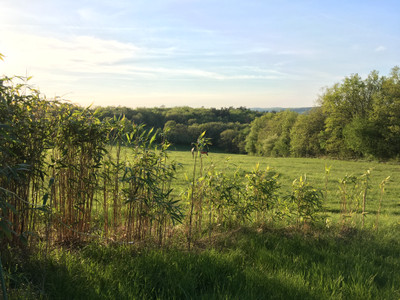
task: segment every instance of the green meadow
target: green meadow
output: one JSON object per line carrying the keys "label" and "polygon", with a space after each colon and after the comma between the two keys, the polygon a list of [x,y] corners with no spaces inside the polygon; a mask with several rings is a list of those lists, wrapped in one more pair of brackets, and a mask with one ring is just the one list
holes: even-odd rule
{"label": "green meadow", "polygon": [[[364,161],[344,161],[324,159],[288,158],[266,158],[243,155],[231,155],[211,152],[202,158],[203,173],[213,166],[231,176],[239,168],[242,173],[248,173],[259,163],[261,169],[269,167],[279,173],[280,197],[290,194],[293,180],[306,174],[310,184],[323,191],[327,183],[327,198],[323,205],[323,218],[311,227],[302,227],[280,223],[253,223],[216,230],[212,236],[203,235],[197,238],[189,252],[186,246],[186,237],[178,224],[176,234],[162,247],[152,242],[126,244],[120,243],[106,243],[101,239],[73,247],[54,247],[50,249],[39,249],[29,259],[7,269],[8,286],[12,288],[9,295],[10,299],[400,299],[400,208],[399,165],[394,163],[383,163]],[[371,169],[368,193],[366,199],[366,225],[362,229],[359,215],[352,217],[353,223],[343,226],[340,211],[340,199],[339,180],[348,175],[361,176]],[[175,198],[179,198],[188,185],[185,177],[192,178],[194,159],[189,151],[169,151],[169,159],[180,163],[173,185]],[[390,175],[390,180],[386,185],[382,199],[379,184]],[[382,202],[378,229],[375,222],[380,198]],[[129,159],[128,151],[123,159]],[[330,168],[328,175],[325,168]]]}
{"label": "green meadow", "polygon": [[[391,163],[382,163],[374,161],[348,161],[328,159],[312,158],[284,158],[262,157],[236,154],[216,153],[210,152],[208,156],[202,155],[204,169],[206,170],[212,165],[221,171],[225,172],[232,175],[238,169],[244,172],[251,172],[258,163],[260,165],[260,169],[271,168],[279,174],[278,180],[281,187],[278,193],[282,196],[290,194],[292,187],[292,182],[301,176],[306,176],[310,184],[319,189],[325,191],[327,182],[327,190],[326,199],[324,206],[331,217],[337,218],[340,208],[341,194],[339,188],[339,181],[347,175],[360,177],[369,170],[371,172],[366,205],[367,211],[370,215],[367,218],[371,219],[377,213],[381,191],[379,185],[386,178],[390,176],[390,181],[386,184],[382,201],[381,213],[384,220],[395,223],[399,222],[400,210],[400,184],[400,164],[395,162]],[[178,194],[186,188],[185,176],[192,177],[194,161],[189,149],[188,151],[173,151],[169,152],[169,158],[180,163],[182,167],[178,168],[175,184],[175,193]]]}

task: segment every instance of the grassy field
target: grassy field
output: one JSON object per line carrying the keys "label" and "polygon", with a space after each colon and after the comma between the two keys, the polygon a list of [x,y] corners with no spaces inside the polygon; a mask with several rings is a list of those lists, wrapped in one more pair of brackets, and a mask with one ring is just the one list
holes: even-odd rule
{"label": "grassy field", "polygon": [[[367,194],[367,211],[372,215],[376,214],[379,205],[380,191],[379,185],[386,177],[390,176],[390,181],[386,185],[381,208],[382,220],[389,222],[398,222],[400,217],[400,164],[396,163],[381,163],[373,161],[346,161],[327,159],[305,158],[280,158],[260,157],[245,155],[239,155],[219,153],[209,153],[209,156],[203,156],[203,164],[205,171],[212,163],[220,170],[232,174],[238,167],[245,172],[249,172],[259,163],[262,170],[268,166],[280,174],[279,179],[281,186],[280,192],[281,196],[285,196],[291,192],[292,184],[293,180],[302,176],[306,175],[308,180],[315,187],[325,191],[326,174],[325,167],[329,167],[327,200],[324,205],[333,218],[337,218],[339,212],[341,195],[339,189],[339,180],[348,175],[362,176],[367,170],[371,170],[370,181],[370,187]],[[170,158],[182,164],[182,167],[178,171],[175,186],[177,195],[186,188],[185,177],[185,173],[190,179],[193,172],[193,159],[190,151],[170,151]]]}
{"label": "grassy field", "polygon": [[[184,232],[178,233],[161,249],[154,243],[129,244],[104,244],[101,240],[71,248],[42,249],[33,253],[30,259],[13,266],[8,266],[6,270],[11,299],[400,299],[400,191],[399,180],[400,164],[328,160],[321,159],[269,158],[211,153],[203,158],[204,171],[213,163],[219,170],[232,174],[239,167],[245,172],[250,172],[258,162],[262,168],[272,167],[279,173],[280,193],[282,197],[290,193],[292,181],[305,173],[313,186],[325,189],[325,166],[331,167],[328,179],[328,200],[324,205],[327,213],[333,221],[329,229],[324,222],[309,228],[301,228],[276,224],[259,224],[232,228],[214,232],[212,237],[200,238],[195,242],[191,251],[187,251]],[[340,197],[338,181],[346,175],[361,176],[367,169],[371,170],[370,188],[367,195],[367,223],[363,230],[360,226],[344,227],[340,225]],[[170,158],[182,164],[174,184],[176,197],[186,188],[185,173],[190,178],[193,171],[193,160],[190,151],[170,151]],[[392,176],[383,196],[382,211],[379,231],[373,228],[380,195],[379,183],[388,176]]]}

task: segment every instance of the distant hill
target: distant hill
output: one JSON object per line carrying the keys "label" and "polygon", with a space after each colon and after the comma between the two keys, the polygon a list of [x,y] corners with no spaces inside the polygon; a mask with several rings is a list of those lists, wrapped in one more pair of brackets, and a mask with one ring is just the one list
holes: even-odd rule
{"label": "distant hill", "polygon": [[276,107],[272,107],[270,108],[250,108],[250,110],[262,112],[278,112],[286,110],[289,110],[297,112],[300,114],[302,114],[312,109],[314,107],[306,107],[290,108]]}

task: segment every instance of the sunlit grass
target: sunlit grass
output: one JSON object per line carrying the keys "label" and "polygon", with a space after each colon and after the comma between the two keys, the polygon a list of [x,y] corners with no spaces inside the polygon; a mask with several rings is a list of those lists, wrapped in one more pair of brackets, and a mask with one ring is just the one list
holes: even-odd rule
{"label": "sunlit grass", "polygon": [[[369,214],[367,217],[368,222],[372,225],[379,206],[380,190],[379,185],[386,177],[390,176],[390,181],[386,186],[383,198],[381,211],[380,222],[396,222],[400,214],[400,184],[400,165],[397,163],[381,163],[374,161],[345,161],[328,159],[306,158],[280,158],[260,157],[245,155],[218,153],[211,153],[207,156],[203,156],[203,165],[206,170],[212,163],[220,170],[232,174],[238,167],[245,172],[250,172],[259,162],[261,170],[269,166],[279,173],[280,195],[284,196],[289,194],[291,190],[293,180],[306,174],[308,181],[315,187],[325,191],[325,167],[331,167],[328,177],[328,184],[327,201],[324,202],[325,209],[333,219],[339,219],[340,205],[339,180],[346,175],[362,176],[367,170],[371,170],[371,181],[367,196],[367,201],[366,210]],[[177,161],[183,166],[178,170],[175,182],[175,194],[177,195],[181,192],[186,189],[185,174],[190,177],[193,166],[193,159],[189,149],[186,151],[172,151],[169,153],[170,159]]]}

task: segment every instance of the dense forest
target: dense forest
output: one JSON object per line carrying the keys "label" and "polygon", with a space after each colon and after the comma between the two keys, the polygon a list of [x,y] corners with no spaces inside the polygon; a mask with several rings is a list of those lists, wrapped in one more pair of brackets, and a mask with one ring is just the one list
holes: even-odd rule
{"label": "dense forest", "polygon": [[286,111],[275,113],[269,113],[257,118],[252,122],[245,149],[248,153],[257,155],[286,157],[290,156],[301,157],[315,157],[326,156],[338,158],[369,158],[383,160],[399,158],[400,148],[400,67],[394,67],[388,76],[380,76],[377,71],[372,71],[364,80],[356,73],[325,89],[324,93],[318,99],[319,106],[302,115],[291,111]]}
{"label": "dense forest", "polygon": [[233,153],[245,153],[245,141],[250,129],[250,123],[255,119],[263,115],[263,113],[242,107],[238,108],[233,107],[216,109],[217,108],[196,108],[184,107],[162,108],[136,108],[136,109],[125,107],[98,107],[99,119],[104,120],[108,118],[123,116],[136,124],[142,124],[148,129],[152,128],[159,130],[169,129],[167,135],[168,140],[175,146],[183,146],[190,149],[192,141],[195,141],[200,134],[205,131],[212,144],[212,149]]}

